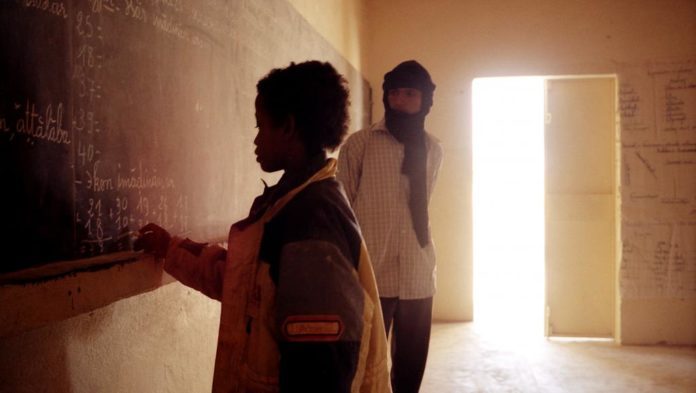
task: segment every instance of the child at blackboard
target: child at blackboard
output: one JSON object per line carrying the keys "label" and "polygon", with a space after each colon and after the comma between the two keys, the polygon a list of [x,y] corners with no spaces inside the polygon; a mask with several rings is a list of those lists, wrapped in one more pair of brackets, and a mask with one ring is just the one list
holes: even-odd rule
{"label": "child at blackboard", "polygon": [[185,284],[221,302],[221,316],[213,388],[217,392],[275,391],[288,392],[390,392],[386,339],[374,276],[355,217],[340,185],[335,179],[336,162],[325,153],[338,147],[346,133],[348,94],[343,77],[328,63],[311,61],[273,70],[258,82],[255,106],[258,133],[255,139],[257,161],[265,172],[285,171],[280,180],[255,199],[248,217],[232,225],[229,235],[229,250],[170,236],[166,230],[154,224],[142,227],[135,246],[165,259],[165,270]]}

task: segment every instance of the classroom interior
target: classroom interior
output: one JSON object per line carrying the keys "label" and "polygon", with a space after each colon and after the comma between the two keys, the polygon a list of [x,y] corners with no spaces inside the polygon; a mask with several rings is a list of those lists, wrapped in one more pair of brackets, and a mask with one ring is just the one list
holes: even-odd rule
{"label": "classroom interior", "polygon": [[[696,14],[696,2],[689,0],[638,1],[474,0],[273,0],[284,3],[368,82],[367,107],[352,113],[355,127],[382,117],[381,85],[383,74],[405,59],[416,59],[429,70],[437,87],[425,128],[442,142],[445,158],[430,204],[430,217],[437,254],[437,281],[431,349],[421,392],[696,392]],[[205,392],[211,388],[220,305],[163,274],[161,264],[143,256],[138,261],[31,282],[0,281],[0,392]],[[257,173],[256,163],[249,159],[239,170]]]}

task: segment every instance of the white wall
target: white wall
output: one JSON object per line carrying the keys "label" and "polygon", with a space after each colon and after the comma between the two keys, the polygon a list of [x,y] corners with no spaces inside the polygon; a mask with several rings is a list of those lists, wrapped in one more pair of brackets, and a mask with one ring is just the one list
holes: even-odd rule
{"label": "white wall", "polygon": [[366,17],[364,1],[360,0],[288,0],[296,10],[359,71],[363,70],[365,62],[365,21]]}
{"label": "white wall", "polygon": [[[375,91],[375,116],[381,116],[381,76],[403,59],[415,58],[428,67],[438,85],[434,107],[426,125],[444,142],[446,159],[434,198],[432,217],[439,258],[439,291],[435,305],[436,318],[466,320],[472,318],[471,277],[471,236],[470,83],[473,77],[499,75],[542,75],[614,73],[616,62],[642,62],[646,60],[693,55],[696,44],[696,3],[690,0],[640,1],[502,1],[448,0],[436,1],[402,0],[314,2],[295,0],[291,1],[348,60],[367,75]],[[217,304],[178,284],[170,284],[155,290],[42,327],[0,338],[0,387],[13,392],[57,391],[70,392],[172,391],[209,392],[217,329]],[[652,333],[651,340],[693,327],[692,302],[685,305],[664,298],[643,308],[644,303],[631,303],[624,312],[624,335],[633,335],[637,343]],[[117,269],[103,274],[104,291],[109,291],[108,284],[125,273]],[[364,15],[365,22],[343,18],[346,7],[355,15]],[[659,318],[674,311],[688,310],[666,321]],[[367,37],[356,44],[355,35]]]}
{"label": "white wall", "polygon": [[[0,392],[53,392],[210,392],[219,318],[219,304],[178,283],[173,283],[149,292],[118,301],[92,311],[47,324],[41,327],[0,338]],[[42,301],[57,306],[61,300],[80,302],[78,291],[92,297],[113,296],[114,288],[110,285],[132,275],[133,271],[115,268],[98,274],[101,287],[95,288],[83,277],[59,279],[53,284],[39,284],[45,291],[68,282],[75,284],[73,291],[59,291]],[[27,313],[45,313],[40,303],[26,301]],[[14,298],[13,303],[27,300]],[[4,323],[15,322],[5,318]],[[58,312],[66,313],[69,307]]]}
{"label": "white wall", "polygon": [[[695,57],[696,53],[696,2],[690,0],[632,1],[585,0],[575,1],[537,0],[533,1],[475,0],[383,0],[367,2],[367,58],[365,71],[373,88],[374,118],[382,113],[379,87],[384,73],[401,61],[412,58],[417,59],[429,69],[437,86],[433,108],[425,126],[442,140],[445,150],[445,161],[432,204],[433,231],[438,252],[439,292],[435,299],[435,318],[467,321],[472,318],[471,169],[471,80],[483,76],[616,74],[620,63],[640,64],[652,60]],[[661,331],[682,331],[678,342],[685,338],[694,341],[693,324],[694,302],[661,299],[658,306],[688,317],[659,322],[653,308],[644,309],[639,304],[624,304],[623,314],[622,335],[626,342],[657,342],[654,325],[678,324]],[[671,341],[670,337],[663,337],[662,341]]]}

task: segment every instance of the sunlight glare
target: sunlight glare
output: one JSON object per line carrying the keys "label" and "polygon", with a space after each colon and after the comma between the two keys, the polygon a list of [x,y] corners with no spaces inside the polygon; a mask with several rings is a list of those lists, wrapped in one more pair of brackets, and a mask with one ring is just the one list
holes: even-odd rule
{"label": "sunlight glare", "polygon": [[508,338],[519,337],[543,337],[544,258],[544,79],[540,77],[506,77],[502,78],[478,78],[473,81],[473,195],[474,321],[485,332]]}

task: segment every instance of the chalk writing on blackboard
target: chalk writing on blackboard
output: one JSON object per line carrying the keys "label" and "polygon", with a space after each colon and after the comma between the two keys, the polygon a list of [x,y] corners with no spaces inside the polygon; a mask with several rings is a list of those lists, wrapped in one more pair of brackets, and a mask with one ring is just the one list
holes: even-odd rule
{"label": "chalk writing on blackboard", "polygon": [[0,170],[1,248],[6,251],[0,265],[0,274],[55,261],[71,260],[131,249],[132,232],[152,220],[183,236],[191,236],[203,241],[224,237],[231,222],[243,217],[254,196],[262,190],[261,173],[253,156],[255,82],[272,68],[310,59],[330,61],[348,78],[351,90],[351,130],[368,124],[370,101],[366,82],[285,0],[250,1],[92,0],[9,0],[0,2],[0,52],[13,55],[0,57]]}
{"label": "chalk writing on blackboard", "polygon": [[13,116],[16,120],[11,128],[4,116],[0,122],[0,130],[9,134],[9,139],[21,138],[29,144],[33,144],[38,140],[59,144],[64,144],[69,145],[71,141],[70,133],[65,126],[64,104],[61,101],[56,104],[48,103],[45,108],[37,107],[36,103],[27,100],[24,104],[15,102],[13,106],[15,112]]}

